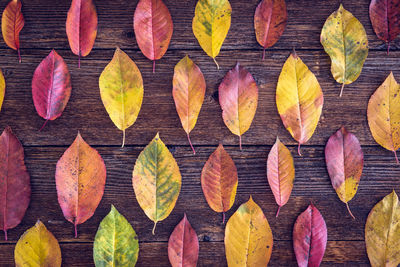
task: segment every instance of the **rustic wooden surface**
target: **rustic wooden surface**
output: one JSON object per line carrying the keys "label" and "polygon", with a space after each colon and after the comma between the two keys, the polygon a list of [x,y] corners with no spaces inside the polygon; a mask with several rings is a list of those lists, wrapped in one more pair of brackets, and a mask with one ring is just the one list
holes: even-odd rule
{"label": "rustic wooden surface", "polygon": [[[262,208],[271,225],[274,237],[274,245],[270,266],[296,266],[292,245],[292,228],[297,216],[312,202],[318,207],[327,222],[328,232],[328,245],[322,266],[369,266],[364,243],[364,225],[370,209],[383,197],[394,189],[400,190],[400,167],[395,164],[393,154],[377,145],[370,134],[366,117],[367,100],[391,71],[400,80],[400,38],[396,39],[388,57],[384,44],[375,36],[368,15],[369,0],[319,0],[287,0],[288,24],[283,36],[274,47],[268,50],[264,61],[260,60],[262,50],[256,42],[253,27],[253,15],[259,0],[232,0],[232,25],[218,60],[222,69],[217,71],[213,62],[200,48],[192,33],[191,24],[196,0],[165,0],[174,20],[174,32],[170,48],[163,59],[156,62],[157,74],[151,74],[152,64],[139,51],[134,36],[132,24],[134,10],[138,1],[116,0],[96,0],[99,20],[98,36],[92,53],[82,60],[82,68],[77,70],[77,58],[69,49],[65,31],[65,22],[70,0],[25,0],[23,8],[26,24],[21,33],[22,63],[18,65],[16,52],[7,48],[4,42],[0,42],[0,64],[7,82],[6,96],[0,116],[0,128],[10,125],[25,147],[26,163],[31,176],[32,188],[32,200],[22,223],[16,228],[9,231],[9,241],[0,240],[0,266],[14,266],[13,251],[18,237],[38,219],[42,220],[59,241],[61,245],[64,266],[92,266],[92,243],[99,223],[113,204],[125,215],[138,234],[140,242],[138,266],[169,266],[167,251],[168,237],[185,212],[199,237],[200,247],[199,266],[226,266],[223,241],[224,229],[220,215],[213,212],[208,206],[201,191],[200,172],[206,160],[220,142],[224,144],[236,163],[240,175],[237,199],[228,217],[251,195]],[[79,239],[73,239],[73,226],[65,220],[58,205],[54,177],[56,162],[74,139],[78,130],[89,144],[99,150],[107,165],[107,181],[104,197],[93,217],[79,227]],[[323,89],[325,100],[322,118],[312,139],[302,147],[303,157],[297,156],[295,142],[283,127],[275,107],[275,87],[282,65],[293,48],[316,75]],[[176,207],[168,218],[157,225],[156,236],[151,235],[152,223],[138,206],[131,184],[131,174],[135,160],[142,149],[154,136],[158,132],[176,158],[183,177],[183,185]],[[319,34],[325,20],[341,3],[362,22],[368,35],[370,51],[360,77],[355,83],[346,86],[343,98],[338,98],[340,87],[330,75],[330,61],[319,42]],[[110,59],[117,45],[134,59],[142,72],[145,88],[143,107],[134,126],[127,130],[127,147],[120,149],[122,135],[111,122],[101,102],[98,87],[98,77]],[[358,193],[349,205],[357,219],[353,221],[331,187],[324,163],[324,146],[327,140],[342,124],[356,134],[362,144],[365,157],[364,170]],[[227,71],[233,67],[239,60],[254,76],[259,86],[259,105],[253,125],[243,138],[244,148],[239,152],[237,137],[231,134],[223,123],[218,102],[218,86]],[[72,77],[73,94],[63,115],[55,121],[50,122],[42,132],[37,131],[44,121],[35,113],[31,93],[31,79],[36,66],[54,48],[67,61]],[[193,156],[176,112],[171,93],[171,82],[174,66],[186,53],[201,67],[207,82],[206,97],[197,125],[191,134],[198,155]],[[290,149],[295,157],[296,177],[292,195],[287,205],[283,207],[278,218],[274,217],[277,207],[266,180],[266,157],[277,135]],[[2,0],[0,8],[4,9],[8,1]]]}

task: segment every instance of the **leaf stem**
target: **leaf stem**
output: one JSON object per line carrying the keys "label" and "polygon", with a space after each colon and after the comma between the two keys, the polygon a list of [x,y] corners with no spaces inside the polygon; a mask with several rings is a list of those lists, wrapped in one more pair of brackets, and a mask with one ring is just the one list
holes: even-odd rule
{"label": "leaf stem", "polygon": [[6,241],[8,240],[7,229],[4,229],[5,242]]}
{"label": "leaf stem", "polygon": [[280,205],[277,211],[276,216],[277,218],[280,212],[281,207]]}
{"label": "leaf stem", "polygon": [[302,157],[301,150],[301,145],[302,144],[298,143],[298,155]]}
{"label": "leaf stem", "polygon": [[225,222],[225,212],[223,212],[223,217],[222,224],[226,223]]}
{"label": "leaf stem", "polygon": [[20,64],[22,61],[19,47],[17,50],[19,62]]}
{"label": "leaf stem", "polygon": [[48,121],[47,119],[39,130],[39,132],[43,130],[46,125]]}
{"label": "leaf stem", "polygon": [[214,57],[213,59],[216,65],[218,70],[220,69],[220,67],[218,63]]}
{"label": "leaf stem", "polygon": [[77,225],[75,222],[74,225],[75,238],[78,238]]}
{"label": "leaf stem", "polygon": [[339,96],[340,97],[342,97],[343,91],[345,84],[344,82],[343,82]]}
{"label": "leaf stem", "polygon": [[153,73],[155,73],[155,71],[156,65],[155,67],[156,63],[155,65],[155,60],[153,60]]}
{"label": "leaf stem", "polygon": [[124,148],[126,136],[125,130],[123,130],[123,135],[122,144],[121,148]]}
{"label": "leaf stem", "polygon": [[346,206],[349,213],[351,217],[355,220],[356,219],[354,215],[352,213],[349,207],[348,202],[346,202]]}
{"label": "leaf stem", "polygon": [[397,153],[398,152],[394,151],[396,162],[398,164],[399,164],[399,160],[397,154]]}
{"label": "leaf stem", "polygon": [[152,232],[153,235],[155,235],[155,231],[157,223],[157,220],[154,224]]}
{"label": "leaf stem", "polygon": [[81,56],[79,51],[78,60],[78,69],[82,68],[81,67]]}
{"label": "leaf stem", "polygon": [[266,59],[265,58],[266,50],[264,47],[262,55],[262,60]]}
{"label": "leaf stem", "polygon": [[239,136],[239,145],[241,151],[242,149],[242,138],[240,134]]}
{"label": "leaf stem", "polygon": [[190,136],[191,135],[187,134],[188,141],[192,149],[194,156],[196,153],[191,141]]}

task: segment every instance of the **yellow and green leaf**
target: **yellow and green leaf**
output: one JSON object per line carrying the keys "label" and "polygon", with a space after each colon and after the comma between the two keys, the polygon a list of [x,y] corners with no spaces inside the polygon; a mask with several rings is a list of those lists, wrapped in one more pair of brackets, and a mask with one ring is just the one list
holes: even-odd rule
{"label": "yellow and green leaf", "polygon": [[21,236],[16,245],[14,253],[16,267],[23,267],[27,266],[32,267],[41,267],[46,266],[57,267],[61,266],[62,259],[61,256],[61,252],[59,244],[57,240],[50,231],[48,231],[44,224],[40,220],[33,227],[29,229]]}
{"label": "yellow and green leaf", "polygon": [[139,251],[139,247],[138,238],[135,231],[125,217],[119,213],[117,209],[112,205],[109,213],[101,222],[95,237],[93,251],[93,256],[96,267],[132,267],[136,265]]}
{"label": "yellow and green leaf", "polygon": [[133,172],[132,181],[137,201],[149,219],[151,219],[154,223],[153,233],[154,235],[156,223],[168,217],[172,211],[178,198],[180,192],[182,180],[179,168],[173,156],[166,146],[157,134],[154,139],[150,142],[140,154],[135,164]]}
{"label": "yellow and green leaf", "polygon": [[100,92],[102,101],[111,119],[119,130],[123,131],[123,148],[125,141],[125,130],[134,124],[137,118],[142,105],[144,89],[143,86],[143,80],[140,71],[134,62],[130,58],[128,55],[118,48],[117,48],[111,61],[104,69],[99,79]]}
{"label": "yellow and green leaf", "polygon": [[273,244],[273,236],[268,222],[261,208],[250,197],[249,201],[241,205],[235,213],[231,217],[227,223],[225,231],[225,239],[224,239],[227,262],[229,267],[256,266],[267,266],[271,256]]}
{"label": "yellow and green leaf", "polygon": [[368,39],[364,28],[358,19],[353,16],[350,12],[343,8],[342,3],[338,10],[334,12],[329,16],[324,25],[321,34],[321,41],[326,53],[331,57],[331,71],[334,78],[337,82],[342,84],[340,95],[342,95],[344,85],[354,82],[359,76],[368,54]]}
{"label": "yellow and green leaf", "polygon": [[192,26],[193,32],[203,50],[212,58],[213,58],[219,70],[219,65],[215,59],[218,55],[229,30],[231,23],[231,15],[232,9],[228,0],[198,0],[195,10],[195,15],[193,19]]}

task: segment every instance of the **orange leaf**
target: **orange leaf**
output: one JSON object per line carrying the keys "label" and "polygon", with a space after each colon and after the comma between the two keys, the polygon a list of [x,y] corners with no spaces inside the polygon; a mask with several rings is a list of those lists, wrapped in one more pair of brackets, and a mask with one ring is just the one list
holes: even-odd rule
{"label": "orange leaf", "polygon": [[11,0],[3,12],[2,17],[2,30],[3,38],[6,44],[11,48],[18,51],[19,62],[21,62],[20,49],[19,34],[23,27],[25,22],[21,9],[22,5],[20,0]]}
{"label": "orange leaf", "polygon": [[258,87],[251,74],[243,67],[242,68],[238,62],[237,65],[233,69],[228,72],[219,87],[219,102],[223,112],[222,116],[225,124],[230,130],[234,134],[239,136],[240,150],[242,147],[241,137],[250,127],[256,112],[258,99]]}
{"label": "orange leaf", "polygon": [[57,163],[55,179],[57,188],[58,200],[65,218],[69,221],[74,224],[75,230],[75,237],[77,237],[77,225],[83,223],[91,217],[94,213],[103,196],[106,179],[106,170],[103,159],[96,150],[88,145],[78,132],[77,137],[70,147],[65,152]]}
{"label": "orange leaf", "polygon": [[268,182],[273,193],[276,201],[279,207],[276,216],[276,218],[279,214],[280,208],[288,202],[293,187],[293,183],[295,178],[295,169],[292,155],[286,146],[277,139],[268,156],[267,165],[267,174]]}
{"label": "orange leaf", "polygon": [[211,155],[203,168],[201,176],[201,183],[204,195],[211,209],[217,212],[223,212],[223,223],[225,220],[225,214],[234,204],[238,182],[237,169],[231,157],[225,150],[221,144]]}
{"label": "orange leaf", "polygon": [[66,23],[66,31],[70,47],[73,53],[79,57],[78,62],[78,66],[80,69],[80,56],[84,57],[88,55],[91,51],[93,47],[96,37],[97,33],[97,26],[98,20],[95,6],[92,0],[72,0],[71,6],[68,12]]}
{"label": "orange leaf", "polygon": [[192,148],[194,155],[195,151],[192,145],[189,134],[195,126],[201,108],[203,103],[206,89],[206,83],[203,75],[199,67],[186,55],[175,67],[173,81],[173,96],[175,103],[176,109],[181,120],[182,126],[187,134],[188,140]]}
{"label": "orange leaf", "polygon": [[134,14],[134,30],[139,47],[143,54],[149,59],[153,61],[153,74],[155,71],[155,60],[161,59],[167,50],[173,33],[173,24],[170,12],[162,0],[140,0]]}

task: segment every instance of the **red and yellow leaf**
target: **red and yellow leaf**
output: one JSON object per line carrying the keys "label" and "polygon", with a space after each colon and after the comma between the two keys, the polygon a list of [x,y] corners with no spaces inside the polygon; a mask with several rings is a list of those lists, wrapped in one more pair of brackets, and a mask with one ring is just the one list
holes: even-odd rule
{"label": "red and yellow leaf", "polygon": [[11,128],[7,127],[0,137],[0,208],[0,227],[4,232],[5,236],[5,240],[7,240],[7,230],[16,227],[21,221],[29,205],[31,195],[30,178],[29,174],[27,171],[24,160],[24,151],[22,146],[16,136],[12,133]]}
{"label": "red and yellow leaf", "polygon": [[288,148],[277,138],[277,139],[268,156],[267,165],[267,174],[268,182],[273,193],[276,201],[279,207],[276,216],[276,218],[279,214],[280,208],[288,202],[292,190],[295,177],[295,170],[293,158]]}
{"label": "red and yellow leaf", "polygon": [[299,215],[295,223],[293,231],[293,245],[297,261],[299,267],[320,266],[325,252],[327,241],[327,231],[326,224],[321,214],[315,206],[311,204],[303,213]]}
{"label": "red and yellow leaf", "polygon": [[173,33],[173,22],[169,10],[162,0],[140,0],[134,14],[134,30],[137,42],[141,51],[148,59],[153,61],[153,74],[155,71],[155,60],[161,59],[167,50]]}
{"label": "red and yellow leaf", "polygon": [[69,100],[71,93],[71,87],[70,74],[67,66],[62,57],[53,49],[48,56],[39,64],[34,73],[32,81],[32,92],[33,100],[37,113],[46,120],[42,128],[44,127],[48,120],[54,120],[60,116],[64,110]]}
{"label": "red and yellow leaf", "polygon": [[93,47],[96,37],[97,33],[97,25],[98,21],[96,9],[93,0],[72,0],[71,6],[68,12],[66,23],[66,31],[70,47],[73,53],[79,57],[78,66],[80,69],[80,57],[84,57],[88,55],[91,51]]}
{"label": "red and yellow leaf", "polygon": [[369,100],[367,114],[369,127],[373,137],[377,143],[386,149],[394,152],[397,163],[399,163],[396,152],[400,146],[400,86],[395,79],[392,72],[390,74],[378,89],[374,93]]}
{"label": "red and yellow leaf", "polygon": [[223,223],[225,220],[225,214],[234,204],[238,182],[238,178],[237,169],[231,157],[225,150],[221,143],[216,150],[211,155],[205,164],[202,171],[201,178],[201,183],[202,189],[208,204],[215,212],[223,212]]}
{"label": "red and yellow leaf", "polygon": [[346,203],[346,205],[351,216],[354,217],[349,208],[348,202],[353,198],[357,191],[361,177],[363,168],[363,152],[356,136],[349,132],[343,127],[330,137],[325,148],[325,158],[328,172],[331,180],[332,185],[342,202]]}
{"label": "red and yellow leaf", "polygon": [[265,59],[265,49],[270,47],[274,45],[279,39],[283,33],[285,29],[287,21],[287,16],[286,5],[285,0],[262,0],[257,7],[254,18],[254,24],[256,36],[258,42],[264,49],[262,58]]}
{"label": "red and yellow leaf", "polygon": [[25,21],[23,15],[21,11],[22,4],[20,0],[11,0],[3,12],[2,17],[2,30],[3,38],[6,44],[11,48],[18,51],[19,62],[21,62],[20,49],[20,45],[19,36],[20,32],[24,26]]}
{"label": "red and yellow leaf", "polygon": [[258,87],[252,75],[243,67],[238,63],[233,69],[228,72],[219,87],[219,102],[223,112],[222,114],[225,125],[229,128],[232,133],[239,136],[240,150],[242,147],[242,136],[250,127],[256,112],[258,101]]}
{"label": "red and yellow leaf", "polygon": [[68,221],[74,224],[75,230],[75,237],[77,237],[77,226],[92,217],[103,196],[106,179],[106,168],[103,159],[96,150],[88,145],[78,132],[76,139],[66,151],[57,163],[55,178],[56,182],[58,201],[65,217]]}
{"label": "red and yellow leaf", "polygon": [[6,86],[5,80],[1,69],[0,70],[0,110],[1,112],[2,105],[4,101]]}
{"label": "red and yellow leaf", "polygon": [[278,81],[276,93],[276,104],[283,123],[285,127],[296,141],[298,141],[299,145],[298,152],[300,156],[300,146],[308,141],[314,133],[321,115],[324,100],[321,88],[315,76],[296,54],[291,54],[285,63],[283,67]]}
{"label": "red and yellow leaf", "polygon": [[206,83],[203,75],[199,67],[186,55],[175,67],[173,81],[173,91],[172,91],[176,109],[180,118],[182,126],[187,134],[188,140],[192,148],[194,154],[196,154],[190,139],[190,133],[196,124],[199,113],[203,103],[206,89]]}
{"label": "red and yellow leaf", "polygon": [[168,256],[172,267],[196,267],[197,265],[199,250],[199,244],[197,235],[195,231],[190,224],[185,214],[183,219],[181,221],[175,228],[170,237],[168,243]]}

